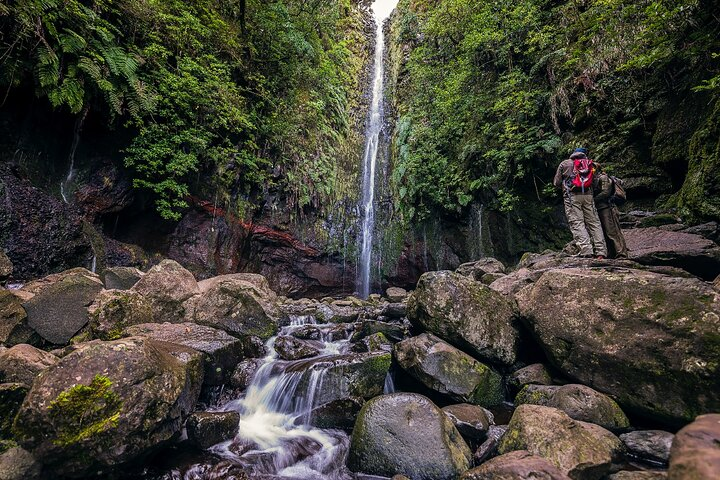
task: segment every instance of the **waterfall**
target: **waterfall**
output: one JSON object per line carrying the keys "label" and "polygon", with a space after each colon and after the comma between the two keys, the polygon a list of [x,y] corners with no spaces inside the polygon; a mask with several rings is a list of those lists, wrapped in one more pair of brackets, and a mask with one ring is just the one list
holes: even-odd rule
{"label": "waterfall", "polygon": [[89,111],[89,107],[85,107],[75,124],[72,143],[69,155],[69,168],[67,176],[60,184],[60,192],[64,203],[68,204],[69,202],[65,191],[70,187],[75,175],[75,170],[74,166],[76,153],[80,140],[80,136],[84,123]]}
{"label": "waterfall", "polygon": [[383,125],[384,56],[385,44],[383,24],[397,4],[397,0],[376,0],[372,6],[376,25],[374,67],[372,90],[372,100],[368,126],[366,130],[366,142],[363,160],[363,175],[362,212],[363,218],[361,236],[360,270],[358,280],[358,292],[361,297],[368,298],[370,291],[370,279],[373,235],[375,216],[375,173],[380,141],[380,135]]}

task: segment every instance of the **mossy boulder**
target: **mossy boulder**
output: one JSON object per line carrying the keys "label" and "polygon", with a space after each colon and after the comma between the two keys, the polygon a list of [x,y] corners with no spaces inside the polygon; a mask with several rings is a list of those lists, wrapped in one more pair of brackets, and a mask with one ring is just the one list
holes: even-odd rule
{"label": "mossy boulder", "polygon": [[127,290],[103,290],[88,309],[90,320],[89,325],[93,336],[103,340],[115,340],[121,338],[123,330],[129,326],[153,322],[153,313],[151,304],[149,300],[135,291]]}
{"label": "mossy boulder", "polygon": [[42,373],[34,382],[16,418],[13,428],[17,442],[47,467],[71,477],[102,475],[111,469],[143,457],[179,434],[186,416],[193,410],[198,398],[203,376],[203,356],[193,350],[167,343],[134,337],[110,342],[93,341],[81,346]]}
{"label": "mossy boulder", "polygon": [[702,480],[716,478],[720,469],[720,413],[698,416],[694,421],[679,431],[675,436],[671,449],[668,476],[668,480]]}
{"label": "mossy boulder", "polygon": [[508,379],[508,385],[516,391],[520,390],[527,385],[552,385],[553,381],[548,369],[542,364],[532,364],[517,370],[510,375]]}
{"label": "mossy boulder", "polygon": [[12,439],[12,425],[15,417],[29,389],[27,385],[20,383],[0,383],[0,440],[5,439]]}
{"label": "mossy boulder", "polygon": [[546,271],[535,284],[522,290],[516,297],[524,318],[553,365],[570,378],[613,396],[624,409],[666,422],[682,424],[692,420],[698,413],[720,411],[720,295],[709,284],[693,278],[682,278],[633,269],[590,269],[569,268]]}
{"label": "mossy boulder", "polygon": [[123,336],[137,337],[144,337],[190,348],[205,355],[205,367],[204,382],[209,385],[222,385],[228,383],[236,366],[245,356],[245,343],[239,339],[235,338],[220,330],[205,326],[190,323],[170,324],[148,323],[129,327],[123,332]]}
{"label": "mossy boulder", "polygon": [[107,269],[103,272],[105,288],[109,290],[128,290],[131,288],[143,277],[144,273],[136,268],[132,267],[112,267]]}
{"label": "mossy boulder", "polygon": [[21,344],[15,346],[0,353],[0,382],[17,383],[21,383],[30,387],[38,374],[53,365],[57,363],[59,359],[55,355],[26,344]]}
{"label": "mossy boulder", "polygon": [[278,300],[276,294],[271,290],[264,276],[252,274],[232,274],[212,278],[199,283],[200,294],[190,299],[185,305],[187,313],[185,320],[223,330],[234,336],[255,336],[266,340],[278,332],[278,321],[281,315],[277,305]]}
{"label": "mossy boulder", "polygon": [[510,300],[486,286],[462,275],[447,271],[425,273],[420,279],[415,290],[408,300],[408,317],[414,326],[431,333],[478,358],[508,366],[515,363],[520,336],[515,324],[516,309]]}
{"label": "mossy boulder", "polygon": [[504,396],[501,376],[490,368],[432,334],[424,334],[405,340],[396,344],[393,351],[394,356],[400,366],[412,376],[434,391],[444,394],[456,401],[481,405],[487,407],[502,403]]}
{"label": "mossy boulder", "polygon": [[393,345],[382,332],[378,332],[365,337],[353,345],[352,350],[356,352],[365,352],[384,351],[389,352],[393,349]]}
{"label": "mossy boulder", "polygon": [[416,480],[453,480],[470,467],[471,452],[459,433],[445,414],[427,398],[417,394],[407,393],[378,396],[366,403],[361,410],[352,435],[347,467],[353,471],[389,477],[399,473]]}
{"label": "mossy boulder", "polygon": [[573,420],[566,413],[554,408],[528,404],[517,407],[509,424],[508,430],[501,440],[498,449],[501,455],[516,450],[526,450],[535,455],[545,458],[574,480],[599,480],[609,473],[613,461],[619,460],[623,450],[622,442],[613,434],[599,426],[589,423]]}
{"label": "mossy boulder", "polygon": [[523,450],[518,450],[494,458],[481,465],[466,472],[460,478],[460,480],[570,480],[572,479],[564,473],[557,467],[544,458]]}
{"label": "mossy boulder", "polygon": [[25,286],[23,290],[34,295],[23,304],[28,316],[28,326],[40,335],[43,339],[52,344],[59,345],[66,345],[74,335],[78,333],[89,321],[87,309],[104,287],[98,276],[83,268],[77,268],[62,273],[49,276]]}
{"label": "mossy boulder", "polygon": [[487,257],[476,261],[462,264],[454,271],[457,273],[466,276],[477,281],[481,281],[485,275],[504,275],[506,272],[506,267],[499,260],[489,257]]}
{"label": "mossy boulder", "polygon": [[527,385],[519,392],[515,399],[516,405],[527,404],[540,405],[557,408],[565,412],[573,419],[596,424],[610,430],[620,430],[627,429],[630,425],[628,418],[613,399],[584,385],[570,384],[561,386]]}
{"label": "mossy boulder", "polygon": [[151,268],[131,289],[143,296],[149,301],[155,322],[162,322],[179,323],[185,321],[185,309],[184,302],[199,292],[198,284],[192,273],[173,260],[163,260],[161,263]]}
{"label": "mossy boulder", "polygon": [[27,314],[22,306],[22,299],[14,293],[8,290],[4,290],[0,289],[0,344],[9,347],[23,343],[36,345],[40,343],[41,339],[37,333],[27,325]]}
{"label": "mossy boulder", "polygon": [[302,416],[296,419],[296,424],[308,424],[318,428],[329,429],[340,429],[351,433],[355,424],[358,414],[364,403],[362,398],[351,397],[336,400],[319,406],[315,408],[306,416]]}

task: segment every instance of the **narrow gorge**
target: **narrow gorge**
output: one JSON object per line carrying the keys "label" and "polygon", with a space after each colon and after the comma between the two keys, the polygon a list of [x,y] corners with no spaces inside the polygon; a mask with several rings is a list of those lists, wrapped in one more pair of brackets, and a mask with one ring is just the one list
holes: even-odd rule
{"label": "narrow gorge", "polygon": [[[478,480],[482,479],[627,480],[714,480],[720,470],[720,66],[720,21],[713,1],[537,0],[474,2],[467,0],[245,0],[180,2],[168,0],[19,0],[0,4],[0,411],[0,480]],[[552,184],[559,163],[580,147],[626,191],[627,202],[617,208],[619,227],[629,251],[626,259],[584,254],[571,235],[562,192]]]}

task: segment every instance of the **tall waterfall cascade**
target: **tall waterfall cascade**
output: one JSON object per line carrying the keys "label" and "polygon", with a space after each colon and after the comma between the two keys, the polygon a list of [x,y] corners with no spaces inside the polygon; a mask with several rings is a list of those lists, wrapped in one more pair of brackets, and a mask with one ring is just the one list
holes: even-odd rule
{"label": "tall waterfall cascade", "polygon": [[363,185],[361,211],[362,217],[360,264],[358,279],[358,292],[361,297],[367,298],[370,292],[373,238],[375,219],[375,181],[377,160],[380,143],[380,136],[384,121],[383,101],[384,87],[384,65],[385,43],[383,24],[397,4],[398,0],[376,0],[372,7],[376,24],[375,48],[372,90],[372,100],[366,133],[365,149],[363,159]]}

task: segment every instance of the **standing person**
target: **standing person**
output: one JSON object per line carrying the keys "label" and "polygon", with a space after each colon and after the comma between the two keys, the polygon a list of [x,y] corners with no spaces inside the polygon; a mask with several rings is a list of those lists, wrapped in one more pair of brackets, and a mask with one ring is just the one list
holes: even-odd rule
{"label": "standing person", "polygon": [[588,257],[605,258],[607,251],[601,225],[595,205],[593,197],[592,179],[595,169],[592,161],[587,156],[587,149],[577,148],[570,157],[559,164],[553,183],[556,187],[562,189],[566,216],[574,239],[580,250],[580,257]]}
{"label": "standing person", "polygon": [[602,227],[607,248],[609,258],[628,258],[628,251],[624,237],[620,225],[617,207],[612,203],[611,198],[613,194],[613,181],[608,174],[604,172],[601,166],[596,165],[596,173],[593,186],[594,198],[595,204]]}

